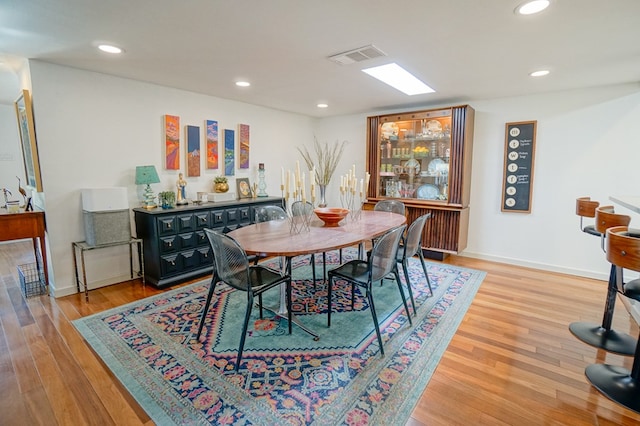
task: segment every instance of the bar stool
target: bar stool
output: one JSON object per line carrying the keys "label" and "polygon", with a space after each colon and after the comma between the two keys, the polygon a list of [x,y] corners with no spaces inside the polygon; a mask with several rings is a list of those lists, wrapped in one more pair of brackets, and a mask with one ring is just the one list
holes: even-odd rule
{"label": "bar stool", "polygon": [[[635,347],[634,359],[631,371],[621,367],[607,364],[593,364],[588,366],[585,371],[586,376],[593,386],[610,399],[640,414],[640,342]],[[640,302],[640,278],[624,283],[623,270],[627,269],[640,272],[640,229],[630,229],[625,226],[611,228],[607,230],[607,259],[616,269],[616,290],[626,297]]]}
{"label": "bar stool", "polygon": [[600,236],[602,234],[595,229],[595,224],[587,225],[586,226],[582,223],[584,218],[595,218],[596,210],[599,206],[599,201],[593,201],[588,197],[580,197],[576,199],[576,213],[580,218],[580,229],[584,232],[591,235]]}
{"label": "bar stool", "polygon": [[[574,322],[569,325],[569,329],[573,335],[583,342],[595,347],[614,353],[624,355],[633,355],[635,350],[637,340],[625,333],[620,333],[611,329],[616,298],[617,297],[616,280],[616,268],[612,263],[608,283],[608,287],[603,317],[601,325],[588,322]],[[607,229],[620,226],[628,226],[631,219],[628,215],[615,214],[613,206],[603,206],[596,209],[595,222],[595,228],[601,235],[602,240],[601,245],[604,251],[604,245]]]}

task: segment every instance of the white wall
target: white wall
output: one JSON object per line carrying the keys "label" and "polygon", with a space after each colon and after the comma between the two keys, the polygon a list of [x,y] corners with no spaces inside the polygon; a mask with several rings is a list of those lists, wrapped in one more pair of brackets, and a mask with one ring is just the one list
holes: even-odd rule
{"label": "white wall", "polygon": [[[523,97],[469,101],[476,111],[469,239],[464,255],[605,279],[608,272],[608,266],[597,240],[580,232],[575,211],[575,197],[588,195],[605,203],[610,195],[638,195],[637,163],[640,147],[635,141],[640,133],[640,86],[631,84]],[[163,114],[180,115],[182,124],[201,125],[206,118],[218,120],[221,128],[236,128],[239,122],[251,125],[251,172],[238,175],[254,180],[258,162],[264,162],[267,172],[267,193],[279,196],[280,166],[293,169],[300,156],[295,148],[302,145],[312,146],[314,134],[322,142],[349,141],[336,174],[341,175],[354,163],[358,171],[364,171],[366,142],[366,117],[392,111],[376,112],[316,120],[297,115],[134,81],[37,62],[31,62],[33,94],[44,186],[47,202],[47,222],[55,275],[56,296],[74,291],[70,242],[85,239],[82,226],[79,188],[87,187],[125,186],[129,188],[130,206],[137,207],[141,189],[133,185],[135,165],[155,164],[163,182],[154,186],[155,192],[173,188],[177,172],[163,170],[162,119]],[[500,211],[502,182],[505,122],[538,120],[532,214],[504,213]],[[96,272],[97,277],[115,269],[122,275],[128,274],[128,260],[119,253],[100,261],[105,270]],[[203,170],[201,178],[188,178],[188,194],[211,189],[211,180],[219,172]],[[328,189],[328,204],[339,205],[335,178]],[[640,221],[633,213],[632,226]]]}
{"label": "white wall", "polygon": [[[20,177],[22,181],[22,185],[25,186],[24,169],[16,115],[15,109],[13,105],[4,105],[0,104],[0,189],[7,188],[13,195],[12,199],[23,201],[18,191],[18,181],[16,176]],[[4,198],[0,191],[0,206],[4,204]],[[18,97],[19,91],[16,87],[16,98]]]}
{"label": "white wall", "polygon": [[[55,296],[76,292],[70,242],[84,240],[80,188],[123,186],[128,188],[131,208],[140,206],[142,188],[137,188],[134,181],[135,165],[154,164],[163,182],[152,186],[155,192],[174,189],[178,171],[164,171],[163,128],[163,114],[180,115],[182,128],[188,124],[203,127],[206,119],[218,120],[220,130],[227,128],[237,130],[238,123],[249,124],[251,141],[250,170],[245,172],[236,171],[238,177],[249,177],[252,182],[256,181],[258,162],[265,163],[268,195],[280,196],[280,166],[293,169],[299,156],[294,147],[313,142],[313,119],[307,117],[130,80],[33,61],[31,67],[33,94],[41,167],[46,203],[47,228],[54,275]],[[100,284],[128,275],[128,250],[125,246],[87,253],[100,258],[100,262],[88,258],[89,282],[96,281]],[[197,191],[213,191],[212,180],[223,170],[207,170],[203,168],[201,178],[187,178],[187,195],[194,198]],[[186,170],[183,149],[181,162],[182,170]],[[232,178],[230,188],[236,188]]]}

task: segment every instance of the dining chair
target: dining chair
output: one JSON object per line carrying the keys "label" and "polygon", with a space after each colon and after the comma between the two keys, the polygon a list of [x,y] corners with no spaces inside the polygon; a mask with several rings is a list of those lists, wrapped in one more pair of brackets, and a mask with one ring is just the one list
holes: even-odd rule
{"label": "dining chair", "polygon": [[[377,202],[374,206],[374,211],[381,211],[400,214],[405,216],[405,205],[403,202],[396,200],[392,200],[386,199],[388,200],[381,200]],[[371,240],[373,246],[375,243],[375,239]]]}
{"label": "dining chair", "polygon": [[[612,328],[612,323],[617,295],[616,282],[616,267],[612,263],[609,276],[603,316],[600,324],[584,321],[573,322],[569,326],[570,332],[581,341],[590,345],[613,353],[625,355],[633,355],[635,348],[635,338],[625,333],[618,332]],[[613,206],[600,206],[596,208],[595,219],[595,230],[601,234],[601,247],[606,253],[607,233],[608,229],[620,226],[628,226],[631,220],[631,216],[615,213]]]}
{"label": "dining chair", "polygon": [[[306,215],[309,216],[313,214],[314,208],[313,203],[306,201],[294,201],[291,205],[291,214],[294,216],[302,216]],[[312,271],[313,282],[314,292],[316,289],[316,277],[315,258],[315,254],[311,253],[310,256],[310,260]],[[326,274],[326,253],[323,252],[323,280]]]}
{"label": "dining chair", "polygon": [[[586,377],[595,388],[612,400],[640,414],[640,337],[635,341],[634,350],[630,355],[634,356],[631,370],[616,365],[606,364],[592,364],[586,367],[585,372]],[[624,269],[640,272],[640,229],[630,229],[626,226],[608,228],[606,232],[606,258],[616,269],[616,280],[615,287],[617,292],[621,295],[636,302],[640,302],[640,279],[631,280],[625,283],[623,275]]]}
{"label": "dining chair", "polygon": [[396,200],[379,200],[374,206],[374,211],[385,211],[405,215],[405,205],[403,202]]}
{"label": "dining chair", "polygon": [[382,279],[390,273],[394,273],[398,287],[410,325],[412,321],[399,277],[396,259],[400,239],[407,225],[403,225],[387,232],[377,240],[367,261],[358,259],[352,260],[328,272],[329,281],[328,286],[328,309],[327,326],[331,326],[332,298],[332,288],[335,282],[340,279],[351,283],[351,308],[354,310],[355,286],[359,286],[365,290],[374,324],[380,349],[381,355],[384,355],[383,344],[375,309],[372,288],[372,283]]}
{"label": "dining chair", "polygon": [[584,218],[595,218],[596,210],[599,206],[599,202],[591,200],[590,197],[580,197],[576,199],[576,213],[580,218],[580,223],[579,221],[581,231],[596,236],[601,236],[601,233],[595,229],[595,224],[586,225],[585,226],[583,222]]}
{"label": "dining chair", "polygon": [[[282,207],[274,205],[261,206],[256,212],[255,217],[255,223],[267,222],[274,220],[283,220],[288,218],[287,213]],[[254,264],[258,264],[259,261],[267,257],[265,254],[259,253],[261,254],[252,255],[248,257]]]}
{"label": "dining chair", "polygon": [[282,207],[273,205],[261,206],[256,212],[255,221],[257,223],[261,222],[265,222],[273,220],[279,220],[287,218],[287,213]]}
{"label": "dining chair", "polygon": [[259,265],[251,265],[244,250],[232,237],[209,229],[204,229],[214,253],[214,272],[211,283],[210,292],[201,317],[197,335],[197,339],[199,340],[212,295],[218,282],[223,282],[237,290],[246,292],[247,296],[246,310],[240,340],[235,370],[238,371],[242,357],[247,331],[255,296],[258,296],[258,303],[260,311],[260,318],[263,317],[262,293],[285,282],[286,288],[286,298],[289,329],[289,334],[292,333],[291,279],[290,275],[283,275],[278,271]]}
{"label": "dining chair", "polygon": [[399,246],[396,257],[396,261],[402,266],[410,298],[414,313],[416,315],[416,308],[408,271],[408,260],[417,255],[418,255],[426,281],[429,287],[430,295],[434,295],[428,275],[422,250],[422,237],[424,228],[427,220],[431,217],[431,213],[427,213],[414,220],[408,228],[404,239],[404,243]]}

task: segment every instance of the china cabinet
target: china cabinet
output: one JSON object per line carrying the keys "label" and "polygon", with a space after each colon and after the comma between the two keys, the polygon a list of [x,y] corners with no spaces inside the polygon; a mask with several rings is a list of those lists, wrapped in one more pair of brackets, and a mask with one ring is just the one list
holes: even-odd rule
{"label": "china cabinet", "polygon": [[473,139],[474,109],[467,105],[398,113],[368,117],[367,141],[367,167],[373,178],[368,190],[368,208],[372,208],[377,201],[388,198],[399,199],[407,208],[408,223],[426,213],[431,213],[431,218],[427,223],[423,237],[423,247],[425,255],[435,258],[442,258],[449,253],[458,253],[466,248],[469,210],[471,163]]}

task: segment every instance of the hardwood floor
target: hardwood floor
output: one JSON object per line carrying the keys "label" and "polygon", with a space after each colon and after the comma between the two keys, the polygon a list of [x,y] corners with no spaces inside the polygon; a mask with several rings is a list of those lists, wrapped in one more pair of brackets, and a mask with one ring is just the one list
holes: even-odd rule
{"label": "hardwood floor", "polygon": [[[631,368],[632,358],[612,355],[583,344],[569,333],[568,323],[579,320],[600,321],[603,312],[606,282],[598,281],[460,257],[449,257],[447,263],[486,271],[487,275],[476,297],[415,409],[407,425],[630,425],[640,423],[640,415],[626,409],[603,396],[589,384],[584,375],[584,369],[588,364],[605,362]],[[32,262],[33,256],[30,241],[0,245],[0,414],[0,424],[119,425],[154,424],[76,332],[71,320],[158,293],[152,286],[143,287],[139,281],[127,282],[91,291],[89,304],[79,294],[57,299],[44,296],[22,299],[15,265]],[[638,336],[638,328],[619,301],[615,311],[614,328]]]}

